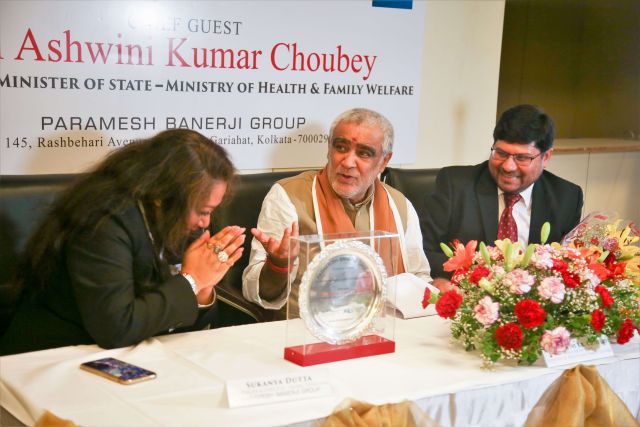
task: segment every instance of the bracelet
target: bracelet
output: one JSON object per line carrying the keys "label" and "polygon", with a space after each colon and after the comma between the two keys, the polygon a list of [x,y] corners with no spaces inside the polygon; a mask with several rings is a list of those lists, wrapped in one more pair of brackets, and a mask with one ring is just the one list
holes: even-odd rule
{"label": "bracelet", "polygon": [[279,273],[289,273],[292,269],[292,265],[288,265],[287,267],[280,267],[276,265],[272,262],[268,256],[267,255],[266,261],[266,265],[273,271]]}

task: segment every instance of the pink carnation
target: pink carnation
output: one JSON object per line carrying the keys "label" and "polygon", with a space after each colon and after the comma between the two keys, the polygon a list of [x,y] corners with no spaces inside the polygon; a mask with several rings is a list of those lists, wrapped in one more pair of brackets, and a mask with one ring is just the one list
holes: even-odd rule
{"label": "pink carnation", "polygon": [[565,287],[560,278],[556,277],[547,277],[541,281],[541,284],[537,288],[539,294],[543,299],[550,300],[554,303],[557,304],[561,303],[564,299],[565,293]]}
{"label": "pink carnation", "polygon": [[552,249],[548,246],[537,246],[531,258],[531,262],[536,268],[541,269],[549,269],[553,266],[552,257]]}
{"label": "pink carnation", "polygon": [[502,266],[493,264],[495,265],[492,266],[493,274],[496,276],[503,276],[507,273],[506,272]]}
{"label": "pink carnation", "polygon": [[520,295],[528,293],[535,282],[535,278],[531,274],[524,270],[517,268],[507,274],[504,279],[504,284],[509,287],[511,292]]}
{"label": "pink carnation", "polygon": [[493,301],[490,296],[484,296],[478,303],[474,308],[474,316],[478,322],[482,323],[484,326],[488,326],[494,323],[499,317],[499,303]]}
{"label": "pink carnation", "polygon": [[540,343],[543,350],[544,350],[551,354],[556,355],[566,351],[570,343],[571,337],[569,331],[564,327],[560,326],[550,331],[546,329],[541,338]]}

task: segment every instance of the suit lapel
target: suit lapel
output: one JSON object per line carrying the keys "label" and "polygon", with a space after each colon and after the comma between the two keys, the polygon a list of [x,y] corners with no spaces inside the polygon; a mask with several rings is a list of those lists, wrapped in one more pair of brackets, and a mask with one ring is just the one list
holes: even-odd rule
{"label": "suit lapel", "polygon": [[545,221],[545,218],[550,218],[551,211],[545,200],[549,201],[546,196],[545,186],[543,180],[544,176],[541,176],[534,185],[532,193],[532,204],[528,243],[540,243],[540,231],[542,226]]}
{"label": "suit lapel", "polygon": [[489,172],[488,168],[484,168],[476,185],[476,193],[478,200],[480,215],[484,231],[484,242],[491,246],[497,237],[498,217],[498,209],[497,188],[495,183]]}

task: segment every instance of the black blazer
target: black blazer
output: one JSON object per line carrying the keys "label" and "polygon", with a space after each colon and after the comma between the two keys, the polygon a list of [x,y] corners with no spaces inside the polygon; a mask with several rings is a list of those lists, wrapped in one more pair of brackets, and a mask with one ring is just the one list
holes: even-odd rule
{"label": "black blazer", "polygon": [[187,280],[180,275],[174,276],[169,273],[168,265],[157,259],[141,214],[136,206],[132,206],[120,214],[106,217],[94,232],[76,236],[66,245],[57,268],[45,293],[36,298],[24,296],[8,329],[0,342],[0,354],[9,354],[70,345],[96,343],[105,349],[137,344],[147,338],[172,331],[201,329],[211,322],[215,305],[199,310],[196,298]]}
{"label": "black blazer", "polygon": [[[450,277],[450,273],[443,272],[442,264],[448,259],[439,246],[439,242],[448,243],[455,239],[465,243],[471,240],[483,241],[491,245],[497,238],[498,216],[498,189],[488,169],[488,161],[474,166],[456,166],[442,168],[437,177],[435,193],[426,197],[425,206],[425,214],[421,220],[424,249],[430,264],[432,277]],[[544,171],[534,185],[532,193],[532,209],[529,236],[529,243],[539,243],[541,226],[547,221],[551,223],[551,231],[548,242],[558,241],[579,223],[583,204],[583,194],[580,187],[547,171]]]}

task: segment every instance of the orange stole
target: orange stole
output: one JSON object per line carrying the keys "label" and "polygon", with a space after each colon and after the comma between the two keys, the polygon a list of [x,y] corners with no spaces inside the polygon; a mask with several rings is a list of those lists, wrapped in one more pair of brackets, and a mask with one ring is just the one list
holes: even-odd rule
{"label": "orange stole", "polygon": [[[355,228],[344,209],[342,202],[329,183],[326,167],[317,174],[316,189],[318,208],[324,234],[356,232]],[[397,229],[387,192],[380,181],[376,178],[374,182],[373,211],[374,224],[372,229],[397,234]],[[394,245],[395,252],[397,256],[396,263],[396,275],[405,272],[402,257],[402,253],[399,247],[399,239],[379,239],[376,244],[380,247],[373,248],[381,255],[389,275],[393,272],[390,256],[390,245]]]}

